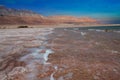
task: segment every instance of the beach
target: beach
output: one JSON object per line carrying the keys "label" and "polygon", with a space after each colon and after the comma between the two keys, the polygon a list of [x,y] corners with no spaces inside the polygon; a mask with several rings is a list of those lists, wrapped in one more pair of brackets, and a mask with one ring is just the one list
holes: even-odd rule
{"label": "beach", "polygon": [[111,27],[107,28],[100,27],[102,28],[80,28],[76,26],[77,27],[67,28],[68,27],[62,28],[56,28],[52,27],[48,28],[30,28],[8,29],[0,29],[0,80],[119,80],[120,78],[120,27],[115,28]]}

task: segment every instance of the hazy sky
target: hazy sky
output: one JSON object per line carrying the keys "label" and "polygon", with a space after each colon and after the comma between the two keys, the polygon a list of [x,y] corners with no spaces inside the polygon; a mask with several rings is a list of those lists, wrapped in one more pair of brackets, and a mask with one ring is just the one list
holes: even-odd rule
{"label": "hazy sky", "polygon": [[81,16],[85,16],[101,19],[107,20],[109,19],[119,22],[120,20],[120,0],[0,0],[0,5],[4,5],[11,8],[23,9],[27,9],[32,10],[36,12],[46,16],[53,15],[64,15]]}

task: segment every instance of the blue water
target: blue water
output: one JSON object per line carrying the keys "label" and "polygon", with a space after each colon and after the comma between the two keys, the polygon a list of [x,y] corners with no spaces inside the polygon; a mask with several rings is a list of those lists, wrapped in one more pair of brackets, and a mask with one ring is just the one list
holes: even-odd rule
{"label": "blue water", "polygon": [[[93,29],[106,30],[106,29],[109,30],[120,30],[120,26],[99,26],[95,27],[74,27],[80,30],[84,30]],[[70,30],[74,28],[69,28]],[[67,29],[68,29],[68,28],[67,27]]]}

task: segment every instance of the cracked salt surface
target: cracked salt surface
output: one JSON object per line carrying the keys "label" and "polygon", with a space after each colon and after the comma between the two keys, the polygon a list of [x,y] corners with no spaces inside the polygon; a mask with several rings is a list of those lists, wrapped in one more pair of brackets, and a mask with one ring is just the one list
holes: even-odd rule
{"label": "cracked salt surface", "polygon": [[65,75],[58,78],[58,80],[65,80],[63,79],[67,80],[70,80],[72,78],[73,74],[72,72],[66,74]]}
{"label": "cracked salt surface", "polygon": [[[35,34],[34,35],[31,33],[28,35],[27,36],[35,36],[34,38],[37,40],[35,42],[41,45],[39,48],[30,48],[31,51],[32,52],[20,58],[19,61],[24,61],[26,64],[26,66],[22,68],[23,70],[23,68],[29,71],[28,72],[27,74],[23,74],[25,75],[25,79],[28,80],[38,80],[37,77],[38,73],[39,73],[37,69],[37,65],[36,64],[44,65],[42,66],[45,67],[43,66],[50,64],[48,65],[53,65],[47,62],[48,60],[48,56],[53,53],[55,52],[50,49],[45,47],[47,46],[44,45],[48,44],[47,39],[48,41],[48,37],[47,36],[52,33],[53,33],[53,28],[49,28],[51,29],[41,29],[39,34],[39,31],[36,37]],[[54,75],[56,71],[54,72],[49,76],[50,80],[54,80],[53,74]],[[54,69],[57,70],[57,66],[53,66]],[[21,36],[21,34],[16,34],[16,36]],[[26,35],[27,34],[22,34],[22,36],[26,36]],[[16,69],[15,67],[13,70]],[[10,72],[14,73],[13,71]],[[14,76],[16,75],[17,76],[15,73]]]}
{"label": "cracked salt surface", "polygon": [[[48,59],[49,54],[53,53],[54,52],[50,49],[41,49],[37,48],[39,49],[34,49],[35,51],[30,54],[27,55],[21,58],[20,61],[25,61],[26,63],[30,63],[36,61],[37,60],[38,61],[40,59],[41,64],[46,64]],[[42,53],[42,50],[45,50],[45,53]]]}
{"label": "cracked salt surface", "polygon": [[54,66],[54,68],[56,71],[51,74],[50,79],[51,80],[55,80],[54,77],[53,77],[56,72],[58,68],[57,66]]}

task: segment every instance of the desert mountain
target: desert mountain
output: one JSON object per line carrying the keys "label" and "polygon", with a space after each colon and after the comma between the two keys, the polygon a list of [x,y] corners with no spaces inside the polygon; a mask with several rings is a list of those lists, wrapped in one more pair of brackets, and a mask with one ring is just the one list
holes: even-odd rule
{"label": "desert mountain", "polygon": [[0,6],[0,24],[58,24],[63,23],[72,24],[76,24],[91,23],[96,23],[97,21],[95,19],[87,17],[81,17],[81,18],[70,16],[52,16],[46,17],[36,13],[28,10],[24,10],[16,9],[7,8],[4,6]]}
{"label": "desert mountain", "polygon": [[92,23],[96,22],[96,20],[88,17],[82,17],[80,18],[72,16],[50,16],[49,18],[52,20],[54,20],[58,22],[65,23]]}

